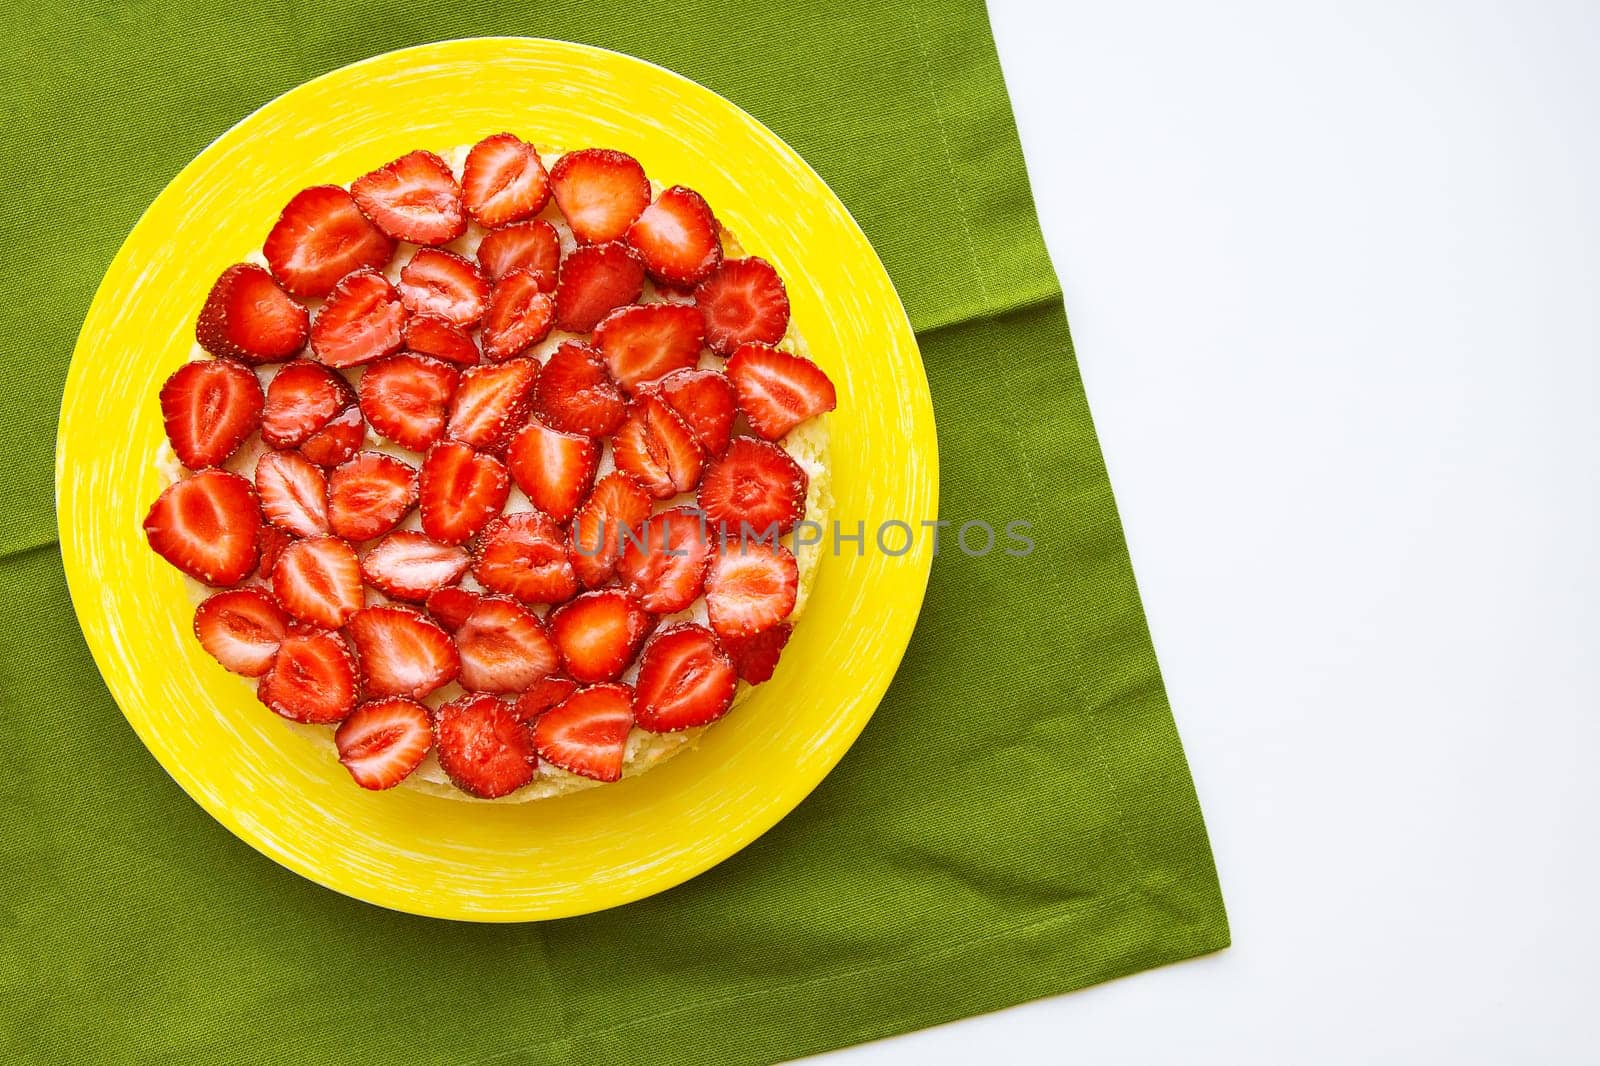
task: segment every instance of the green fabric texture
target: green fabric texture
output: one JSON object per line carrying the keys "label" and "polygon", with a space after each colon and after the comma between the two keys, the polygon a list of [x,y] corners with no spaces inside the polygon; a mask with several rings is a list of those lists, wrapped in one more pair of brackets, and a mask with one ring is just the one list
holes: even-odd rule
{"label": "green fabric texture", "polygon": [[[248,10],[172,1],[100,13],[6,0],[0,151],[9,191],[0,215],[0,404],[0,694],[10,771],[0,777],[4,917],[0,921],[0,1059],[9,1062],[315,1062],[746,1063],[787,1059],[968,1016],[1218,949],[1229,935],[1204,827],[1167,702],[1033,204],[981,0],[932,0],[914,7],[768,0],[680,0],[669,6],[480,2],[261,4]],[[55,541],[52,456],[57,405],[76,333],[104,268],[146,204],[203,146],[261,103],[315,75],[379,52],[433,40],[480,35],[556,36],[624,51],[671,67],[739,103],[793,145],[841,195],[884,259],[917,328],[937,410],[945,518],[1032,521],[1038,550],[1024,559],[941,551],[913,643],[875,719],[840,766],[790,817],[740,854],[680,888],[616,910],[547,924],[476,926],[387,913],[298,879],[235,839],[185,796],[137,742],[98,677],[70,610]]]}

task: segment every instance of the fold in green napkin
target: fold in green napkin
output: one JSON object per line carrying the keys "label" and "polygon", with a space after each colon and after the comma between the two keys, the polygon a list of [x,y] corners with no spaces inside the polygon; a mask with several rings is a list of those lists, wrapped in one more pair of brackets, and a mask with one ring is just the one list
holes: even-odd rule
{"label": "fold in green napkin", "polygon": [[[1229,937],[1204,828],[1158,672],[980,0],[938,0],[918,6],[699,0],[647,6],[559,2],[276,3],[226,10],[179,2],[108,9],[5,1],[7,92],[0,100],[0,162],[8,179],[0,259],[0,455],[0,728],[10,768],[0,778],[4,919],[0,926],[0,1058],[6,1061],[736,1063],[787,1059],[982,1012],[1221,948]],[[512,34],[568,38],[633,53],[697,79],[760,117],[817,168],[855,214],[887,264],[917,328],[938,415],[945,517],[1032,521],[1038,549],[1025,559],[941,552],[913,644],[876,718],[840,766],[790,817],[738,856],[671,892],[611,912],[545,924],[476,927],[388,913],[304,882],[237,841],[186,797],[142,748],[101,684],[71,615],[54,538],[52,454],[56,408],[75,335],[102,272],[141,210],[201,147],[253,108],[310,77],[372,54],[440,38]]]}

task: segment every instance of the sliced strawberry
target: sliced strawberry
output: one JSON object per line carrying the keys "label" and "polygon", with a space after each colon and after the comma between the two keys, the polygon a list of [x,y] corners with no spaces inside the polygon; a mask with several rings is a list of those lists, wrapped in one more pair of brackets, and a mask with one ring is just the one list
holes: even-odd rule
{"label": "sliced strawberry", "polygon": [[360,410],[377,433],[402,447],[415,451],[424,451],[443,437],[449,408],[459,380],[459,372],[449,364],[408,352],[401,352],[373,363],[363,372],[358,389]]}
{"label": "sliced strawberry", "polygon": [[398,351],[403,346],[403,329],[408,313],[397,292],[384,275],[375,270],[362,270],[346,276],[333,291],[318,313],[309,333],[312,353],[323,364],[337,368],[345,368],[364,364]]}
{"label": "sliced strawberry", "polygon": [[282,289],[267,270],[254,264],[241,263],[227,268],[213,285],[197,320],[196,338],[201,347],[215,356],[238,360],[253,365],[275,362],[290,358],[302,350],[308,340],[309,316],[307,309]]}
{"label": "sliced strawberry", "polygon": [[556,286],[560,256],[560,237],[554,226],[540,218],[493,230],[484,236],[477,249],[478,262],[489,279],[495,282],[514,270],[527,269],[539,274],[541,292],[553,292]]}
{"label": "sliced strawberry", "polygon": [[363,605],[364,599],[359,560],[348,544],[333,537],[321,536],[294,541],[283,550],[271,574],[272,590],[279,604],[296,619],[319,628],[336,629],[344,625]]}
{"label": "sliced strawberry", "polygon": [[346,461],[359,450],[365,440],[367,426],[359,407],[352,406],[333,418],[321,429],[314,433],[302,443],[299,452],[319,467],[330,468]]}
{"label": "sliced strawberry", "polygon": [[573,694],[578,688],[577,683],[567,678],[547,677],[533,683],[518,699],[512,710],[518,720],[531,725],[544,713]]}
{"label": "sliced strawberry", "polygon": [[472,366],[480,361],[479,349],[469,333],[440,316],[428,314],[415,314],[408,319],[403,331],[405,347],[416,352],[459,365]]}
{"label": "sliced strawberry", "polygon": [[721,262],[720,227],[707,202],[695,190],[675,185],[662,192],[631,226],[626,235],[628,243],[640,253],[651,276],[662,283],[679,287],[691,287],[705,279]]}
{"label": "sliced strawberry", "polygon": [[263,517],[271,524],[297,537],[325,535],[330,531],[327,510],[327,480],[322,470],[297,451],[266,451],[258,459],[255,471],[255,485]]}
{"label": "sliced strawberry", "polygon": [[549,617],[550,630],[560,651],[563,670],[573,679],[585,683],[617,680],[632,662],[653,625],[653,618],[641,605],[616,588],[583,593],[552,611]]}
{"label": "sliced strawberry", "polygon": [[460,545],[473,536],[503,508],[509,493],[510,479],[504,464],[494,457],[458,442],[444,441],[428,450],[418,478],[422,529],[434,540],[447,545]]}
{"label": "sliced strawberry", "polygon": [[355,657],[347,642],[338,633],[319,631],[291,631],[281,641],[272,668],[260,678],[256,697],[274,713],[294,721],[309,724],[333,724],[347,717],[354,708],[358,693],[358,677]]}
{"label": "sliced strawberry", "polygon": [[571,598],[578,590],[577,578],[568,559],[562,531],[546,516],[537,510],[501,516],[483,528],[473,567],[474,576],[486,588],[531,604],[557,604]]}
{"label": "sliced strawberry", "polygon": [[261,437],[271,448],[297,448],[355,402],[355,394],[345,379],[335,371],[315,362],[299,360],[287,364],[276,373],[267,388],[261,423]]}
{"label": "sliced strawberry", "polygon": [[462,182],[465,205],[474,220],[486,227],[495,227],[534,216],[544,208],[550,196],[550,182],[536,149],[510,133],[499,133],[483,139],[470,150],[465,161]]}
{"label": "sliced strawberry", "polygon": [[269,524],[261,526],[259,561],[255,572],[263,581],[270,583],[270,576],[282,551],[295,539],[284,530]]}
{"label": "sliced strawberry", "polygon": [[156,500],[144,520],[143,528],[151,548],[183,573],[206,584],[219,587],[233,586],[251,573],[257,564],[262,520],[257,496],[249,481],[239,475],[213,467],[169,485]]}
{"label": "sliced strawberry", "polygon": [[761,684],[770,679],[793,630],[792,623],[782,622],[752,636],[735,638],[729,637],[722,640],[723,647],[733,662],[739,678],[751,684]]}
{"label": "sliced strawberry", "polygon": [[632,475],[656,498],[663,499],[692,490],[699,481],[703,463],[703,454],[692,431],[673,409],[656,396],[644,395],[635,400],[625,421],[613,439],[613,454],[617,469]]}
{"label": "sliced strawberry", "polygon": [[735,665],[710,631],[698,624],[682,622],[658,633],[645,647],[636,684],[635,713],[638,726],[650,732],[665,733],[705,725],[722,717],[731,708],[737,684]]}
{"label": "sliced strawberry", "polygon": [[710,525],[727,539],[745,536],[767,536],[772,525],[781,533],[789,532],[804,516],[809,477],[793,458],[776,445],[742,436],[731,442],[725,455],[709,464],[700,486],[697,500]]}
{"label": "sliced strawberry", "polygon": [[497,281],[489,300],[482,333],[484,357],[491,362],[501,362],[520,354],[549,335],[554,317],[554,301],[544,290],[542,275],[532,270],[513,270]]}
{"label": "sliced strawberry", "polygon": [[696,367],[703,344],[703,321],[697,309],[689,305],[666,303],[653,303],[620,308],[608,315],[595,329],[594,342],[605,357],[611,375],[629,391],[678,369]]}
{"label": "sliced strawberry", "polygon": [[531,782],[537,771],[537,760],[531,730],[517,719],[509,703],[493,695],[470,693],[442,705],[435,714],[433,723],[436,748],[440,766],[458,788],[479,798],[494,799],[511,793]]}
{"label": "sliced strawberry", "polygon": [[517,603],[496,597],[484,597],[454,634],[461,658],[461,684],[469,690],[502,693],[520,692],[553,672],[559,664],[558,651],[544,623],[535,615]]}
{"label": "sliced strawberry", "polygon": [[390,698],[366,703],[355,709],[333,733],[339,759],[359,786],[370,790],[384,790],[397,785],[419,766],[432,746],[431,721],[426,707],[409,699]]}
{"label": "sliced strawberry", "polygon": [[514,480],[535,506],[559,524],[567,523],[592,486],[602,448],[600,442],[586,436],[559,432],[533,418],[512,439],[507,455],[509,469]]}
{"label": "sliced strawberry", "polygon": [[550,182],[555,199],[577,240],[585,245],[619,240],[650,203],[651,186],[643,168],[634,158],[620,151],[591,148],[568,153],[556,162],[550,173]]}
{"label": "sliced strawberry", "polygon": [[726,452],[738,412],[736,392],[732,384],[724,374],[713,370],[690,369],[673,372],[655,384],[655,390],[689,426],[702,449],[708,456],[721,456]]}
{"label": "sliced strawberry", "polygon": [[345,629],[357,650],[364,690],[368,696],[403,696],[415,699],[423,697],[455,679],[463,666],[451,637],[428,617],[414,608],[396,605],[380,605],[363,608],[349,619]]}
{"label": "sliced strawberry", "polygon": [[824,372],[808,359],[777,349],[757,344],[746,344],[739,347],[727,363],[726,372],[736,389],[740,406],[758,435],[768,440],[781,438],[797,425],[815,416],[836,409],[835,387]]}
{"label": "sliced strawberry", "polygon": [[168,378],[159,393],[166,433],[181,464],[193,470],[222,464],[261,424],[265,396],[254,372],[236,362],[220,359],[203,359],[186,363]]}
{"label": "sliced strawberry", "polygon": [[446,586],[435,590],[427,596],[426,608],[447,631],[453,633],[463,625],[482,599],[479,594],[456,586]]}
{"label": "sliced strawberry", "polygon": [[626,417],[626,405],[618,386],[610,377],[599,353],[581,344],[570,342],[561,345],[551,356],[540,373],[533,405],[535,413],[547,425],[560,431],[598,437],[613,434]]}
{"label": "sliced strawberry", "polygon": [[438,315],[463,328],[471,328],[482,318],[488,303],[489,285],[475,263],[454,252],[436,248],[421,248],[416,251],[400,272],[397,288],[402,302],[410,312]]}
{"label": "sliced strawberry", "polygon": [[642,539],[624,535],[622,554],[617,564],[617,572],[625,590],[651,612],[667,614],[686,609],[702,592],[712,545],[702,525],[702,517],[691,508],[679,507],[653,514],[642,530]]}
{"label": "sliced strawberry", "polygon": [[467,222],[462,202],[462,191],[448,165],[438,155],[417,149],[357,179],[351,184],[350,193],[362,212],[383,232],[393,239],[426,245],[443,244],[463,235]]}
{"label": "sliced strawberry", "polygon": [[352,543],[358,543],[381,535],[395,528],[419,500],[418,470],[395,456],[375,451],[363,451],[333,470],[328,479],[328,515],[330,527],[334,533]]}
{"label": "sliced strawberry", "polygon": [[555,295],[555,324],[557,329],[579,333],[589,333],[612,310],[636,302],[642,293],[645,276],[643,263],[633,251],[620,242],[578,247],[563,262]]}
{"label": "sliced strawberry", "polygon": [[393,599],[420,603],[429,599],[435,590],[454,585],[466,573],[471,561],[466,549],[457,546],[441,545],[416,530],[395,530],[382,537],[361,559],[362,576],[369,585]]}
{"label": "sliced strawberry", "polygon": [[259,588],[242,588],[216,594],[201,603],[194,616],[194,631],[201,646],[225,668],[243,676],[258,677],[270,669],[280,643],[288,631],[289,619],[274,601]]}
{"label": "sliced strawberry", "polygon": [[755,635],[783,621],[792,613],[796,600],[798,584],[798,569],[793,555],[781,544],[773,546],[763,542],[731,543],[712,559],[705,583],[708,613],[712,628],[724,639],[736,639]]}
{"label": "sliced strawberry", "polygon": [[540,364],[532,359],[513,359],[503,363],[473,367],[462,374],[452,403],[446,429],[447,437],[485,451],[499,453],[524,420],[541,374]]}
{"label": "sliced strawberry", "polygon": [[642,535],[642,527],[650,513],[651,499],[648,493],[629,476],[615,472],[602,478],[574,517],[569,557],[576,573],[587,587],[594,588],[603,584],[612,576],[622,552],[625,532],[635,540]]}
{"label": "sliced strawberry", "polygon": [[325,185],[306,188],[291,198],[264,242],[263,252],[271,272],[289,294],[302,299],[326,297],[346,274],[365,268],[383,269],[394,252],[394,241],[370,222],[346,190],[337,186]]}
{"label": "sliced strawberry", "polygon": [[627,684],[598,684],[578,691],[540,716],[533,727],[534,742],[539,756],[544,760],[571,773],[602,782],[614,782],[621,778],[625,761],[627,739],[633,724],[633,691]]}
{"label": "sliced strawberry", "polygon": [[746,342],[774,344],[781,340],[788,328],[790,308],[784,284],[774,269],[760,257],[724,260],[719,268],[695,289],[695,300],[704,318],[707,342],[714,351],[726,355]]}

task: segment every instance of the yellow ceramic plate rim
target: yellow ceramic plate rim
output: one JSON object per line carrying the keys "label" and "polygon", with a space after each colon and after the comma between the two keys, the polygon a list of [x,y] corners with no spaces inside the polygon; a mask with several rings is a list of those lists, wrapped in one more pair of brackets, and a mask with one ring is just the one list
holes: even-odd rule
{"label": "yellow ceramic plate rim", "polygon": [[[895,518],[912,525],[936,517],[937,455],[931,398],[911,327],[884,269],[857,225],[821,179],[774,134],[726,100],[681,76],[629,56],[561,41],[485,37],[427,45],[378,56],[316,78],[263,106],[208,147],[153,201],[113,261],[88,312],[69,371],[57,437],[57,505],[64,566],[79,623],[104,679],[135,732],[177,783],[230,831],[285,867],[339,892],[399,911],[463,920],[512,921],[556,918],[612,907],[674,886],[730,856],[780,820],[832,770],[872,715],[902,656],[921,606],[933,554],[926,537],[895,557],[872,545],[877,524]],[[520,805],[462,802],[400,789],[374,795],[354,787],[326,746],[295,733],[254,701],[251,684],[220,670],[191,636],[192,606],[180,576],[146,548],[140,522],[164,482],[154,462],[163,437],[156,397],[161,381],[188,356],[194,315],[217,273],[259,245],[281,206],[301,186],[348,180],[416,146],[442,150],[504,129],[559,146],[604,145],[633,153],[659,182],[697,187],[749,252],[770,259],[787,280],[796,325],[838,388],[841,407],[830,417],[833,511],[849,532],[864,521],[868,545],[824,556],[807,610],[774,678],[687,752],[640,777],[565,797]]]}

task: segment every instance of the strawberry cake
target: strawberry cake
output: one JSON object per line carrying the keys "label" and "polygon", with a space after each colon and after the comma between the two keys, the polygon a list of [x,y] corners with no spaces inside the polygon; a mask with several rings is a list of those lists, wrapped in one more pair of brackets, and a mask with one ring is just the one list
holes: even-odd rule
{"label": "strawberry cake", "polygon": [[657,186],[629,154],[596,147],[558,154],[502,132],[451,152],[412,151],[349,184],[307,187],[289,200],[260,250],[222,272],[197,314],[195,349],[159,391],[168,445],[157,460],[168,482],[143,522],[149,546],[185,575],[195,602],[194,635],[221,666],[252,681],[261,704],[327,745],[361,788],[409,787],[460,798],[538,800],[644,772],[684,748],[772,674],[809,592],[821,552],[792,534],[803,521],[824,525],[829,507],[826,422],[836,394],[791,323],[785,283],[769,263],[744,251],[694,189]]}

